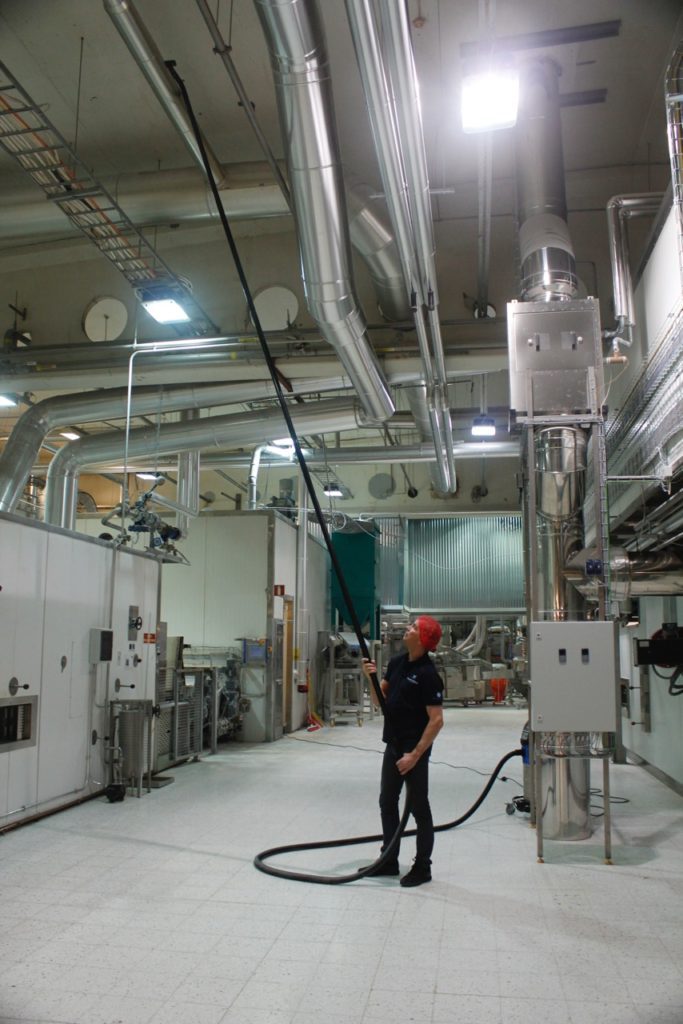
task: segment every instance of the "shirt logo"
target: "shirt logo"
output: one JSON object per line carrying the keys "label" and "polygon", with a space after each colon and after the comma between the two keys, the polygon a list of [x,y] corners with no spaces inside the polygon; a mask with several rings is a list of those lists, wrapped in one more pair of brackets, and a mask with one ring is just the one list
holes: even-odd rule
{"label": "shirt logo", "polygon": [[407,676],[407,682],[417,685],[418,683],[418,679],[413,676]]}

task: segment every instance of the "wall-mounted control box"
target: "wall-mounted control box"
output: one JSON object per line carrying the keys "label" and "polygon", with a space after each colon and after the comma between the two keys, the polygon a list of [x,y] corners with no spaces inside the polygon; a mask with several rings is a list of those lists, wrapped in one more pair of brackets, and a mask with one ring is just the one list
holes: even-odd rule
{"label": "wall-mounted control box", "polygon": [[113,655],[113,630],[101,628],[91,628],[90,632],[89,653],[89,660],[90,664],[95,664],[103,662],[111,662]]}
{"label": "wall-mounted control box", "polygon": [[619,701],[616,649],[616,622],[596,622],[532,622],[530,629],[531,724],[534,731],[571,732],[616,732]]}

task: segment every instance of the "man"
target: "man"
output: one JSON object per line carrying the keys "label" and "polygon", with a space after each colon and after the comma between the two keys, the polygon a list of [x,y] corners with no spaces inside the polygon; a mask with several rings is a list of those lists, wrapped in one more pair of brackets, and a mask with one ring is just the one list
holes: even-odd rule
{"label": "man", "polygon": [[[406,629],[403,640],[407,652],[395,656],[389,661],[380,684],[386,707],[383,740],[386,744],[381,775],[380,804],[384,850],[400,825],[399,798],[404,782],[408,778],[412,814],[416,823],[416,857],[412,869],[399,881],[403,887],[413,887],[431,881],[431,858],[434,842],[434,830],[428,795],[428,770],[432,744],[443,725],[443,684],[427,652],[435,650],[442,636],[441,625],[430,616],[421,616]],[[393,858],[373,874],[397,876],[400,872],[397,846]],[[368,678],[376,669],[374,662],[364,659],[363,670]],[[371,686],[372,700],[378,704],[377,696]]]}

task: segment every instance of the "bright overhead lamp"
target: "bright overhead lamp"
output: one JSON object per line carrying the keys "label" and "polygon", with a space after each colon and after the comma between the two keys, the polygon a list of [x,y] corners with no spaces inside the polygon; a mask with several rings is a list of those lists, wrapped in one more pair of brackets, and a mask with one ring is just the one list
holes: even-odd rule
{"label": "bright overhead lamp", "polygon": [[152,284],[137,289],[136,293],[143,307],[159,324],[172,324],[187,323],[193,318],[188,311],[193,304],[189,290],[191,286],[187,282],[187,290],[180,284],[166,281]]}
{"label": "bright overhead lamp", "polygon": [[165,324],[185,323],[190,321],[190,317],[185,310],[176,299],[168,297],[167,298],[155,297],[146,300],[142,299],[142,304],[145,309],[158,323]]}
{"label": "bright overhead lamp", "polygon": [[326,496],[333,497],[342,498],[344,495],[341,485],[337,483],[328,483],[323,486],[323,490]]}
{"label": "bright overhead lamp", "polygon": [[73,430],[65,430],[60,432],[60,435],[70,441],[74,441],[80,439],[81,434]]}
{"label": "bright overhead lamp", "polygon": [[165,478],[160,474],[149,472],[136,472],[136,477],[142,480],[151,481],[157,481],[162,482]]}
{"label": "bright overhead lamp", "polygon": [[14,396],[5,394],[6,395],[0,395],[0,407],[16,407],[18,403],[16,398]]}
{"label": "bright overhead lamp", "polygon": [[516,125],[519,95],[519,76],[517,70],[510,68],[504,68],[497,71],[478,72],[465,76],[462,81],[461,102],[462,123],[463,131],[467,133],[487,132],[511,127]]}
{"label": "bright overhead lamp", "polygon": [[495,420],[491,417],[483,414],[475,417],[472,424],[471,433],[472,437],[494,437],[496,433]]}

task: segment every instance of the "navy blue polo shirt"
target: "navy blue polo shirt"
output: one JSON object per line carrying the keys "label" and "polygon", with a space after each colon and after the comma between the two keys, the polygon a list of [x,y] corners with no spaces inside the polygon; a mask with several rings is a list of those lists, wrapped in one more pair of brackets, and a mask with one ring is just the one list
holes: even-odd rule
{"label": "navy blue polo shirt", "polygon": [[420,739],[429,721],[429,716],[426,710],[427,706],[443,706],[443,683],[427,653],[414,661],[410,661],[407,652],[391,657],[382,677],[388,682],[388,691],[385,696],[386,712],[383,735],[384,743],[396,740],[402,752],[411,751]]}

